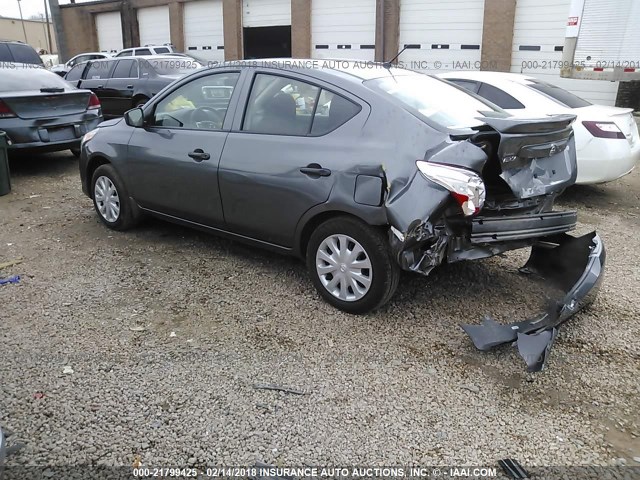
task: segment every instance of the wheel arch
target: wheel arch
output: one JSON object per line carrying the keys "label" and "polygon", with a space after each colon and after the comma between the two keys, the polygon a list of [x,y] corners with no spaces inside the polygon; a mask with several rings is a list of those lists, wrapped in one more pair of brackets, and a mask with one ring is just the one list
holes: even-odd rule
{"label": "wheel arch", "polygon": [[386,220],[373,223],[364,216],[358,212],[334,209],[330,209],[306,215],[300,223],[301,224],[296,238],[295,249],[295,253],[302,258],[306,257],[307,246],[310,238],[314,230],[321,224],[330,219],[340,217],[348,217],[356,219],[374,228],[378,228],[382,229],[386,224]]}
{"label": "wheel arch", "polygon": [[102,156],[98,155],[93,157],[88,161],[86,171],[86,183],[85,187],[88,195],[92,197],[92,179],[95,172],[101,165],[110,164],[112,163],[109,160]]}

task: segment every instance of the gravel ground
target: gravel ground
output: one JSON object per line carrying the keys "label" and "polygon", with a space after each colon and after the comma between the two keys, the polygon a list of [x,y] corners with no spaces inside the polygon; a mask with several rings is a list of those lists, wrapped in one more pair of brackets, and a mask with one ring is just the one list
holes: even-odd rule
{"label": "gravel ground", "polygon": [[[13,193],[0,198],[0,263],[22,257],[23,263],[2,271],[2,276],[21,274],[21,283],[0,287],[0,425],[12,432],[11,441],[25,446],[8,460],[8,465],[245,465],[260,461],[281,465],[495,465],[498,458],[514,457],[525,465],[635,465],[640,458],[640,339],[640,170],[609,185],[571,188],[559,204],[580,210],[580,234],[596,227],[608,248],[606,281],[595,304],[562,328],[545,372],[530,375],[511,346],[487,353],[477,352],[457,324],[478,321],[488,312],[503,320],[522,317],[540,307],[540,286],[532,286],[516,272],[527,252],[440,268],[428,278],[405,275],[392,302],[374,315],[354,316],[335,311],[317,297],[301,262],[150,219],[133,232],[113,233],[100,224],[89,200],[81,193],[76,159],[66,153],[13,158]],[[254,389],[254,384],[274,383],[306,392],[302,395]]]}

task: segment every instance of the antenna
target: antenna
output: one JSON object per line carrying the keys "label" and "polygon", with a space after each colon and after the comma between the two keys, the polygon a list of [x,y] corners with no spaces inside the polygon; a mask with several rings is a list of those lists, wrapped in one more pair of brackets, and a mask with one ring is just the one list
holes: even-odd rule
{"label": "antenna", "polygon": [[405,45],[396,56],[392,59],[388,61],[383,62],[383,67],[389,69],[391,68],[394,61],[397,60],[400,55],[408,48],[407,45]]}

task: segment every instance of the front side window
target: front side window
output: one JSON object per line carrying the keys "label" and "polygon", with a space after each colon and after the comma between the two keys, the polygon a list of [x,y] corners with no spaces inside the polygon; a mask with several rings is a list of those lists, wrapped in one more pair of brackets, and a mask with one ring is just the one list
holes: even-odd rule
{"label": "front side window", "polygon": [[391,96],[407,109],[443,127],[454,129],[468,128],[481,125],[483,123],[480,117],[485,116],[492,116],[505,117],[509,115],[498,107],[484,102],[476,97],[445,82],[424,74],[415,74],[413,75],[397,75],[370,80],[363,82],[369,87],[383,92]]}
{"label": "front side window", "polygon": [[110,75],[109,75],[113,67],[114,62],[104,61],[96,61],[92,62],[86,75],[85,78],[87,80],[108,79]]}
{"label": "front side window", "polygon": [[132,51],[130,50],[125,50],[120,52],[115,56],[117,57],[132,56]]}
{"label": "front side window", "polygon": [[498,88],[486,83],[482,83],[477,94],[504,109],[521,109],[525,108],[524,105],[512,96],[501,89]]}
{"label": "front side window", "polygon": [[286,135],[306,135],[311,131],[312,118],[320,92],[320,88],[299,80],[267,74],[258,74],[255,78],[248,103],[242,130],[254,133],[262,133]]}
{"label": "front side window", "polygon": [[236,72],[228,72],[209,75],[195,79],[179,88],[160,101],[155,109],[153,122],[154,126],[203,130],[218,130],[222,129],[232,95],[240,74]]}
{"label": "front side window", "polygon": [[119,78],[123,79],[128,78],[137,78],[137,70],[136,61],[132,59],[118,61],[113,73],[112,78]]}

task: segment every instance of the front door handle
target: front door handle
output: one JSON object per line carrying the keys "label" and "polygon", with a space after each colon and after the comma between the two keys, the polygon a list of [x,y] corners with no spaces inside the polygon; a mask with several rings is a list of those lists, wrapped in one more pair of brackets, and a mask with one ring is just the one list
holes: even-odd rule
{"label": "front door handle", "polygon": [[200,162],[204,160],[209,160],[211,155],[205,152],[201,149],[195,149],[195,150],[189,153],[188,152],[188,156],[195,160],[196,162]]}
{"label": "front door handle", "polygon": [[104,87],[104,85],[99,85],[95,88],[99,89],[103,89]]}
{"label": "front door handle", "polygon": [[135,87],[132,85],[127,85],[126,88],[128,89],[132,89]]}
{"label": "front door handle", "polygon": [[331,170],[321,167],[319,164],[313,163],[306,166],[307,167],[300,168],[300,172],[306,175],[313,177],[327,177],[331,175]]}

